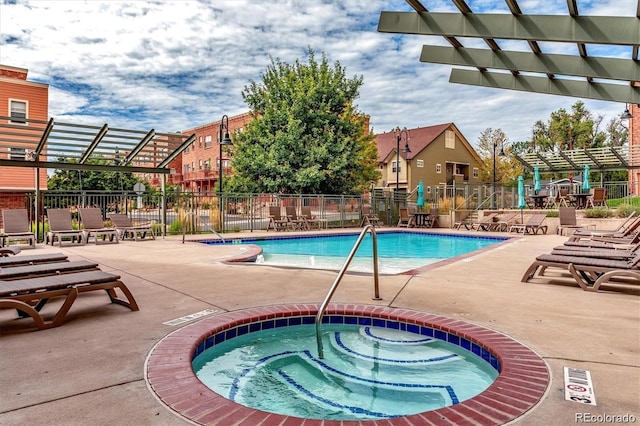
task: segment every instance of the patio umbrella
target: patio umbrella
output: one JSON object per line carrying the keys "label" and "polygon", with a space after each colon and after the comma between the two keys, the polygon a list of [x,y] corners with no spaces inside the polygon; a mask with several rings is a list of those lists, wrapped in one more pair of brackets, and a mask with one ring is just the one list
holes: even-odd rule
{"label": "patio umbrella", "polygon": [[539,169],[538,167],[534,167],[534,193],[536,194],[541,190],[540,175]]}
{"label": "patio umbrella", "polygon": [[518,209],[520,209],[521,213],[521,224],[523,220],[523,210],[526,206],[525,195],[524,180],[522,176],[518,176]]}
{"label": "patio umbrella", "polygon": [[417,197],[416,206],[420,211],[425,204],[424,199],[424,186],[422,181],[420,181],[417,188]]}
{"label": "patio umbrella", "polygon": [[585,191],[589,191],[590,189],[589,175],[590,171],[590,166],[586,163],[584,167],[584,172],[582,188]]}

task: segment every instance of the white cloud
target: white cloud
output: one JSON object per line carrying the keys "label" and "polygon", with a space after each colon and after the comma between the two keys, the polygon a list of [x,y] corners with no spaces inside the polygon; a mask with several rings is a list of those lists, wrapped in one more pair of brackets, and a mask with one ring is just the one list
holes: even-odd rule
{"label": "white cloud", "polygon": [[[527,139],[536,120],[547,120],[551,112],[561,108],[569,109],[576,100],[571,98],[452,84],[448,82],[451,66],[421,63],[419,57],[423,44],[448,45],[441,37],[383,34],[376,31],[381,10],[412,11],[404,0],[263,0],[99,1],[19,0],[15,2],[0,0],[0,63],[30,69],[30,78],[50,84],[50,112],[55,118],[99,125],[106,122],[112,126],[169,131],[185,129],[217,120],[224,114],[235,115],[247,111],[240,92],[252,81],[259,81],[272,56],[290,64],[297,59],[303,61],[308,47],[326,54],[330,62],[340,61],[349,76],[363,75],[364,83],[357,103],[361,111],[371,116],[371,124],[376,132],[388,131],[396,126],[412,128],[453,121],[473,144],[485,128],[502,128],[511,141]],[[578,1],[580,15],[634,15],[637,5],[633,0]],[[566,13],[566,3],[537,0],[519,0],[523,13]],[[596,115],[605,115],[605,121],[624,110],[621,104],[585,100],[587,107]],[[467,0],[471,9],[478,12],[509,13],[503,0]],[[431,12],[457,11],[450,0],[421,0]],[[575,53],[576,47],[547,44],[542,45],[543,51]],[[502,48],[528,51],[525,42],[499,40]],[[465,46],[487,48],[483,41],[463,39]],[[597,46],[598,54],[606,55],[606,47]]]}

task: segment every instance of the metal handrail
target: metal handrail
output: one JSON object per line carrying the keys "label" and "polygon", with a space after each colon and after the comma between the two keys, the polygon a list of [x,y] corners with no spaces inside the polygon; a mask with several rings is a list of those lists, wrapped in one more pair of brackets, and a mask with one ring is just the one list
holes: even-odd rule
{"label": "metal handrail", "polygon": [[[200,217],[195,213],[197,212],[187,212],[185,215],[185,219],[189,217],[189,216],[193,216],[196,218],[196,222],[199,220],[203,225],[211,231],[217,236],[225,243],[226,241],[223,236],[218,233],[217,231],[207,224],[202,221]],[[182,236],[182,242],[184,245],[185,239],[186,229],[186,225],[183,225],[182,230],[183,231]]]}
{"label": "metal handrail", "polygon": [[318,358],[323,359],[323,348],[321,336],[321,326],[322,318],[329,303],[339,284],[358,249],[367,232],[371,232],[372,237],[374,281],[374,300],[381,300],[379,296],[378,262],[377,243],[377,235],[373,225],[366,225],[360,234],[345,262],[338,274],[319,309],[315,319],[317,344],[318,350]]}

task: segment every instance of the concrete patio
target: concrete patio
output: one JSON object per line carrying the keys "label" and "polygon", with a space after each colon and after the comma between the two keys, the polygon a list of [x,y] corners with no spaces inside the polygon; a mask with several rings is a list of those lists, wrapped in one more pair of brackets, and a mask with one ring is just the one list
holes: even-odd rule
{"label": "concrete patio", "polygon": [[[165,336],[185,324],[172,327],[163,322],[211,308],[221,313],[250,307],[288,303],[320,303],[334,279],[336,272],[276,268],[256,265],[227,264],[222,261],[245,250],[244,245],[210,246],[191,241],[183,244],[180,237],[117,244],[54,248],[40,244],[35,252],[64,252],[72,260],[85,259],[98,262],[103,270],[121,275],[140,306],[138,313],[111,303],[102,291],[81,295],[71,309],[63,326],[36,332],[30,319],[18,319],[14,310],[0,310],[0,425],[174,425],[189,424],[158,401],[145,382],[145,360],[152,348]],[[477,324],[505,334],[536,351],[547,363],[551,376],[550,388],[538,406],[511,424],[528,426],[573,424],[591,415],[640,417],[640,290],[587,292],[574,285],[538,280],[524,284],[519,279],[536,256],[565,241],[567,237],[553,235],[520,236],[499,247],[417,275],[381,276],[380,283],[382,301],[372,301],[372,278],[364,275],[347,275],[333,299],[337,302],[376,304],[437,314]],[[598,406],[564,400],[564,366],[590,370]]]}

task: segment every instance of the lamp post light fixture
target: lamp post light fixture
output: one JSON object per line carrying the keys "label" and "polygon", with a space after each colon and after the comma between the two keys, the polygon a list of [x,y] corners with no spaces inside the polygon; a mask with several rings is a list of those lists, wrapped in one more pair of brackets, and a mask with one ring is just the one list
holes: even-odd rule
{"label": "lamp post light fixture", "polygon": [[404,139],[405,145],[403,149],[403,153],[410,153],[411,151],[408,145],[409,135],[407,130],[405,126],[397,135],[396,158],[396,186],[395,197],[398,203],[398,209],[400,201],[398,197],[399,187],[400,155],[400,143],[404,134]]}
{"label": "lamp post light fixture", "polygon": [[628,106],[628,104],[625,104],[625,109],[623,113],[621,114],[620,118],[624,120],[627,120],[633,118],[633,116],[630,112]]}
{"label": "lamp post light fixture", "polygon": [[223,145],[233,145],[230,137],[228,123],[228,116],[224,114],[220,122],[219,131],[219,191],[222,197],[223,187],[223,148],[222,150]]}
{"label": "lamp post light fixture", "polygon": [[[493,143],[493,187],[492,208],[496,208],[497,204],[496,195],[497,197],[496,186],[496,149],[499,142],[495,141]],[[502,140],[500,143],[501,149],[498,156],[502,157],[506,156],[504,149],[504,143]]]}

